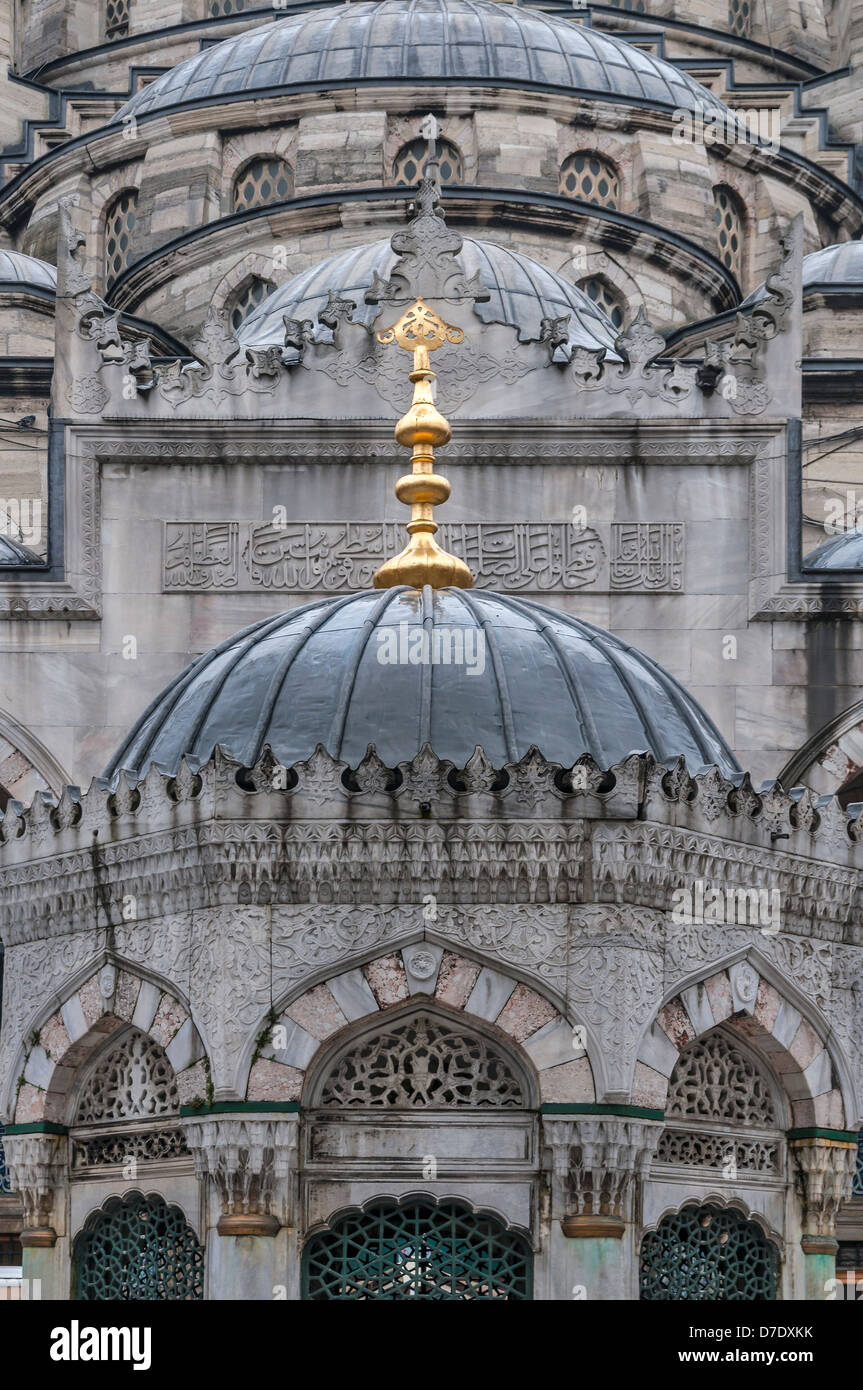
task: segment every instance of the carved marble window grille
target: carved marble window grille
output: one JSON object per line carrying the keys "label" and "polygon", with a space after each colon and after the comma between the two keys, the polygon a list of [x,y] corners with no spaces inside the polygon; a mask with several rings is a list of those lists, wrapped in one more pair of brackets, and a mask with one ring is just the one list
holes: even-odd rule
{"label": "carved marble window grille", "polygon": [[619,192],[619,175],[611,162],[592,152],[576,152],[563,161],[560,171],[559,190],[561,194],[589,203],[614,209],[618,206]]}
{"label": "carved marble window grille", "polygon": [[73,1137],[73,1168],[100,1166],[109,1167],[125,1166],[132,1159],[145,1162],[159,1161],[187,1156],[189,1152],[183,1131],[178,1128],[158,1128],[132,1132],[119,1133],[113,1132],[89,1136]]}
{"label": "carved marble window grille", "polygon": [[273,282],[257,277],[252,277],[241,289],[231,302],[230,307],[230,320],[233,331],[237,332],[243,323],[256,307],[274,291],[275,287]]}
{"label": "carved marble window grille", "polygon": [[752,30],[752,5],[751,0],[729,0],[728,11],[728,22],[731,32],[742,37],[750,37]]}
{"label": "carved marble window grille", "polygon": [[738,279],[742,268],[743,246],[743,220],[734,195],[727,188],[717,187],[714,192],[715,222],[719,259]]}
{"label": "carved marble window grille", "polygon": [[662,1134],[656,1155],[656,1162],[689,1167],[706,1168],[731,1173],[747,1173],[776,1174],[779,1168],[780,1148],[778,1139],[747,1138],[742,1139],[726,1134],[667,1129]]}
{"label": "carved marble window grille", "polygon": [[623,302],[603,277],[595,276],[578,281],[578,286],[607,316],[617,329],[621,329],[623,325],[624,313]]}
{"label": "carved marble window grille", "polygon": [[235,178],[233,186],[233,211],[238,212],[284,201],[292,196],[294,184],[293,170],[286,161],[276,156],[259,156],[246,163]]}
{"label": "carved marble window grille", "polygon": [[691,1044],[682,1052],[670,1080],[666,1114],[669,1119],[695,1119],[773,1129],[777,1124],[775,1106],[768,1086],[751,1061],[719,1032]]}
{"label": "carved marble window grille", "polygon": [[129,31],[129,0],[107,0],[106,7],[106,39],[112,41],[126,37]]}
{"label": "carved marble window grille", "polygon": [[152,1118],[176,1114],[180,1105],[173,1068],[161,1047],[143,1033],[133,1031],[126,1034],[119,1043],[102,1056],[84,1083],[77,1105],[74,1123],[79,1125]]}
{"label": "carved marble window grille", "polygon": [[105,217],[104,248],[105,273],[106,281],[113,281],[127,268],[131,261],[133,236],[137,213],[138,191],[134,189],[128,189],[122,193],[110,204]]}
{"label": "carved marble window grille", "polygon": [[[393,168],[394,184],[412,186],[418,184],[424,175],[428,151],[428,145],[426,139],[418,138],[408,143],[401,148],[395,158]],[[437,150],[440,180],[443,185],[463,183],[463,168],[461,155],[456,146],[449,141],[441,139],[437,143]]]}
{"label": "carved marble window grille", "polygon": [[526,1105],[522,1085],[503,1056],[482,1037],[465,1033],[459,1025],[422,1013],[366,1037],[336,1061],[325,1082],[320,1101],[321,1106],[380,1107],[407,1109],[455,1107],[491,1108],[514,1108]]}

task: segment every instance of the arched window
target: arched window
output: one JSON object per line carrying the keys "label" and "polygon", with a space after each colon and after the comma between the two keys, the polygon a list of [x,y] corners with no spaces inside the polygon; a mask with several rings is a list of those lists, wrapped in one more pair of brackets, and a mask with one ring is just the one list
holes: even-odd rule
{"label": "arched window", "polygon": [[245,282],[229,301],[228,309],[232,330],[236,333],[241,326],[256,307],[274,291],[276,285],[271,281],[254,276]]}
{"label": "arched window", "polygon": [[104,229],[104,253],[105,277],[108,282],[115,280],[127,267],[131,262],[132,240],[135,226],[138,197],[138,190],[128,188],[113,200],[106,211]]}
{"label": "arched window", "polygon": [[129,31],[129,0],[107,0],[106,7],[105,29],[106,39],[110,42],[127,36]]}
{"label": "arched window", "polygon": [[720,186],[713,189],[716,231],[719,259],[738,279],[742,268],[743,246],[743,218],[736,195],[726,188]]}
{"label": "arched window", "polygon": [[210,0],[209,12],[211,17],[215,18],[227,16],[242,12],[248,7],[247,0]]}
{"label": "arched window", "polygon": [[708,1169],[734,1182],[739,1174],[777,1176],[783,1165],[782,1138],[772,1089],[752,1059],[720,1031],[691,1043],[681,1053],[670,1080],[666,1109],[666,1126],[657,1149],[656,1162],[680,1167]]}
{"label": "arched window", "polygon": [[489,1213],[476,1213],[465,1203],[455,1200],[437,1201],[424,1196],[404,1199],[383,1198],[336,1216],[327,1229],[309,1237],[303,1255],[303,1298],[309,1300],[402,1300],[415,1299],[480,1300],[503,1299],[522,1301],[531,1298],[532,1258],[528,1242]]}
{"label": "arched window", "polygon": [[167,1204],[163,1197],[133,1192],[122,1197],[110,1198],[101,1210],[90,1218],[75,1245],[75,1297],[87,1301],[187,1301],[203,1299],[203,1250],[180,1208]]}
{"label": "arched window", "polygon": [[578,286],[598,307],[609,318],[616,328],[622,328],[624,319],[624,303],[622,299],[603,277],[595,276],[578,281]]}
{"label": "arched window", "polygon": [[85,1076],[78,1095],[70,1134],[74,1170],[123,1165],[132,1157],[140,1163],[182,1156],[188,1152],[183,1133],[177,1122],[179,1100],[174,1071],[163,1049],[151,1037],[131,1027],[96,1057]]}
{"label": "arched window", "polygon": [[750,37],[752,30],[752,0],[729,0],[728,9],[728,22],[731,32],[742,37]]}
{"label": "arched window", "polygon": [[594,152],[583,151],[567,156],[560,168],[559,192],[574,199],[614,209],[618,207],[619,191],[619,175],[614,165],[608,160]]}
{"label": "arched window", "polygon": [[[421,137],[404,144],[396,156],[393,165],[393,176],[395,184],[411,186],[418,184],[424,175],[428,151],[427,141]],[[437,150],[440,180],[442,184],[457,184],[463,181],[462,157],[456,146],[448,140],[438,139]]]}
{"label": "arched window", "polygon": [[655,1231],[647,1232],[642,1240],[640,1260],[640,1298],[645,1301],[768,1301],[776,1298],[778,1262],[778,1252],[757,1223],[733,1209],[693,1203],[664,1218]]}
{"label": "arched window", "polygon": [[451,1021],[430,1013],[419,1012],[371,1033],[339,1056],[327,1074],[319,1095],[320,1106],[390,1108],[411,1110],[448,1107],[501,1108],[523,1108],[527,1103],[522,1079],[516,1075],[508,1059],[489,1040],[466,1031],[460,1021]]}
{"label": "arched window", "polygon": [[235,177],[233,187],[233,211],[237,212],[280,202],[292,197],[294,184],[292,167],[283,159],[274,155],[257,156],[245,164]]}

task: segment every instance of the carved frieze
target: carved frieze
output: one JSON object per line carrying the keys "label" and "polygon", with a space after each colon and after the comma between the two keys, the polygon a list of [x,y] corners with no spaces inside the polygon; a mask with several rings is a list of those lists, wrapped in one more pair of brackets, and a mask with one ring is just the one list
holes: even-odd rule
{"label": "carved frieze", "polygon": [[[397,552],[402,540],[400,523],[383,521],[295,521],[283,522],[197,521],[167,521],[164,528],[163,583],[164,591],[273,590],[288,592],[345,592],[370,587],[373,574],[385,558]],[[506,591],[563,592],[587,588],[598,591],[681,592],[684,582],[685,525],[680,522],[636,522],[584,527],[553,521],[502,522],[442,522],[437,536],[444,548],[463,558],[474,574],[476,586]]]}

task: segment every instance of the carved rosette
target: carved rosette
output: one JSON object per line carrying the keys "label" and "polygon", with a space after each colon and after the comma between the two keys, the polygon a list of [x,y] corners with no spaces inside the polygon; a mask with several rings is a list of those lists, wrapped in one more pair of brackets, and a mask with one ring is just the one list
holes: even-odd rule
{"label": "carved rosette", "polygon": [[220,1235],[275,1235],[281,1225],[290,1224],[293,1208],[293,1193],[298,1137],[299,1115],[230,1115],[185,1117],[182,1122],[187,1144],[194,1157],[197,1178],[212,1182],[221,1202],[222,1214],[217,1227]]}
{"label": "carved rosette", "polygon": [[663,1127],[662,1122],[615,1116],[585,1116],[574,1117],[544,1117],[543,1123],[546,1141],[552,1153],[552,1206],[566,1237],[622,1236],[627,1222],[634,1220],[634,1200],[639,1180],[647,1176]]}
{"label": "carved rosette", "polygon": [[21,1244],[25,1247],[53,1246],[57,1238],[54,1220],[55,1193],[64,1181],[67,1169],[68,1141],[65,1135],[31,1133],[23,1134],[7,1134],[3,1142],[7,1167],[12,1189],[21,1196],[24,1209],[24,1225],[21,1235]]}
{"label": "carved rosette", "polygon": [[806,1253],[830,1253],[836,1250],[835,1235],[836,1219],[841,1204],[850,1197],[856,1164],[857,1143],[822,1137],[790,1140],[790,1147],[796,1170],[798,1187],[803,1203],[803,1247]]}

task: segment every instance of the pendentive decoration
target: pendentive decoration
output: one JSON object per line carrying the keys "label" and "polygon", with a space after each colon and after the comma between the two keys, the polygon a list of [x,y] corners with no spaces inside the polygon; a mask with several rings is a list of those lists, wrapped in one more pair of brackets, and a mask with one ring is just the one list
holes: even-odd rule
{"label": "pendentive decoration", "polygon": [[413,352],[413,369],[410,374],[414,389],[412,406],[394,428],[397,443],[412,449],[412,473],[398,478],[394,490],[398,500],[411,506],[411,520],[406,524],[410,539],[400,554],[383,564],[373,575],[373,587],[381,589],[404,585],[420,589],[427,585],[435,589],[447,586],[470,588],[473,584],[472,572],[461,559],[442,549],[434,538],[438,528],[433,512],[434,506],[447,501],[451,490],[448,480],[435,472],[434,450],[446,444],[451,436],[450,426],[434,405],[432,390],[435,373],[430,369],[429,354],[445,342],[460,343],[464,337],[463,331],[447,324],[421,299],[417,299],[392,327],[377,333],[378,341],[385,346],[394,342],[404,349]]}

